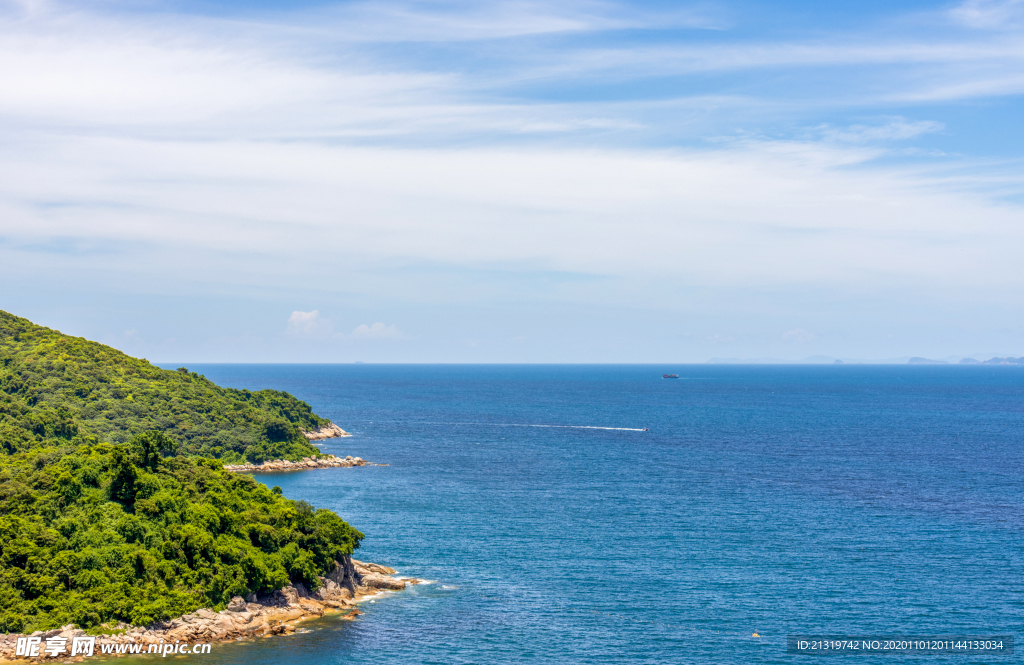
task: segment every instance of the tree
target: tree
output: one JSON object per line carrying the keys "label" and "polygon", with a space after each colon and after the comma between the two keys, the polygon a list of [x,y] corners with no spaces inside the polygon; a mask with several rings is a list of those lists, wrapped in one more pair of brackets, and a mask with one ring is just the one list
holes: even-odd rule
{"label": "tree", "polygon": [[175,454],[179,447],[177,441],[157,430],[150,430],[134,436],[129,442],[140,467],[151,470],[155,469],[163,457]]}
{"label": "tree", "polygon": [[112,468],[113,474],[109,489],[110,499],[123,505],[127,508],[132,509],[134,505],[136,492],[135,485],[138,475],[138,470],[132,462],[129,450],[124,446],[116,446],[112,453]]}

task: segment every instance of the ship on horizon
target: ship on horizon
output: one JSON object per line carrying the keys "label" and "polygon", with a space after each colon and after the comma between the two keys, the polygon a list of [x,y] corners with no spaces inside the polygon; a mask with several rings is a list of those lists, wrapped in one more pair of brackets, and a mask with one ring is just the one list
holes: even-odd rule
{"label": "ship on horizon", "polygon": [[662,378],[667,379],[677,379],[680,377],[676,374],[663,374]]}

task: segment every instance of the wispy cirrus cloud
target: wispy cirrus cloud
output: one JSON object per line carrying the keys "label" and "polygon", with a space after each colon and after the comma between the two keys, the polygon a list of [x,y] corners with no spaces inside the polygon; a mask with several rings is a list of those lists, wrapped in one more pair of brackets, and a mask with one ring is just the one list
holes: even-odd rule
{"label": "wispy cirrus cloud", "polygon": [[832,127],[824,127],[820,128],[821,135],[827,139],[850,143],[866,143],[882,141],[894,141],[911,139],[926,134],[944,130],[945,124],[934,121],[909,121],[904,118],[892,118],[883,124],[871,125],[858,124],[840,128]]}
{"label": "wispy cirrus cloud", "polygon": [[[678,126],[679,112],[686,113],[696,133],[706,128],[710,111],[730,108],[734,118],[749,121],[749,112],[777,113],[797,99],[804,108],[856,107],[1018,93],[1024,42],[1018,34],[982,37],[974,34],[906,35],[843,34],[818,40],[737,38],[725,31],[714,41],[664,40],[657,46],[621,39],[508,44],[540,33],[553,35],[708,26],[683,11],[674,19],[618,3],[362,4],[300,12],[280,12],[261,19],[89,12],[53,2],[23,15],[0,17],[1,113],[17,125],[48,128],[103,127],[123,133],[166,132],[251,138],[373,140],[473,137],[474,141],[527,134],[606,134],[620,140],[623,131],[647,138]],[[622,94],[621,82],[714,75],[728,77],[773,70],[824,70],[845,68],[843,94],[823,82],[819,91],[805,83],[767,92],[724,78],[719,90],[686,91],[687,85],[662,85],[658,95]],[[620,85],[618,94],[554,99],[542,91],[554,85],[566,91],[596,85]],[[849,75],[849,67],[862,68],[865,76]]]}
{"label": "wispy cirrus cloud", "polygon": [[537,36],[645,29],[720,29],[729,24],[728,14],[720,7],[710,3],[683,5],[670,9],[650,9],[619,2],[604,2],[592,0],[570,0],[560,3],[500,0],[493,2],[364,2],[338,5],[322,11],[294,13],[289,22],[334,38],[339,36],[355,42],[467,42]]}
{"label": "wispy cirrus cloud", "polygon": [[1005,30],[1019,29],[1024,23],[1024,0],[969,0],[949,10],[949,15],[956,21],[974,28]]}

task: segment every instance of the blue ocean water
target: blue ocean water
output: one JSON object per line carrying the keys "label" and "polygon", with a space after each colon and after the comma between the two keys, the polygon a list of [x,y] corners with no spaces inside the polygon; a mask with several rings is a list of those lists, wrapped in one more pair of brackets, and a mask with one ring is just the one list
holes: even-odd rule
{"label": "blue ocean water", "polygon": [[[208,663],[786,663],[809,658],[784,654],[787,633],[1024,634],[1024,370],[1015,367],[855,366],[588,366],[196,365],[190,368],[225,386],[288,390],[355,435],[326,442],[325,452],[359,456],[386,466],[256,475],[262,483],[281,486],[287,496],[334,510],[367,535],[356,558],[395,566],[401,574],[435,581],[364,604],[365,614],[352,623],[326,617],[310,624],[314,632],[216,647]],[[1017,662],[1016,655],[978,660],[955,656],[874,656],[890,662]],[[663,372],[679,373],[679,380],[661,379]]]}

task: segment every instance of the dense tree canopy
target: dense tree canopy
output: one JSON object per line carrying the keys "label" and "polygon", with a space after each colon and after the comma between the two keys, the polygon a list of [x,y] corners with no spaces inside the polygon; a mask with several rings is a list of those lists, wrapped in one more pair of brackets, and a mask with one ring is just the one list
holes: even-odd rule
{"label": "dense tree canopy", "polygon": [[143,624],[180,615],[202,607],[221,608],[232,596],[269,592],[299,580],[314,588],[337,558],[357,548],[362,535],[334,513],[291,500],[248,477],[222,471],[223,461],[297,456],[316,452],[297,430],[325,423],[305,403],[278,391],[247,392],[220,388],[192,372],[163,370],[99,344],[65,336],[0,311],[0,632],[27,632],[73,623],[89,629],[114,621]]}
{"label": "dense tree canopy", "polygon": [[222,388],[188,369],[165,370],[98,343],[68,336],[0,311],[0,439],[8,452],[28,450],[43,443],[75,440],[120,443],[146,430],[160,430],[181,443],[184,453],[222,459],[226,463],[272,459],[297,459],[318,453],[299,431],[315,429],[330,422],[314,414],[309,405],[284,392],[271,390],[251,391]]}

